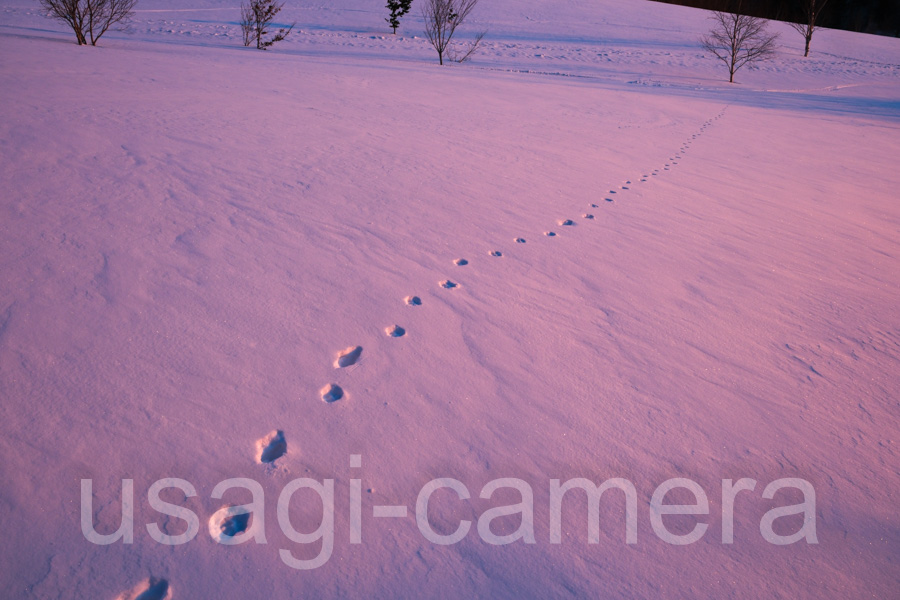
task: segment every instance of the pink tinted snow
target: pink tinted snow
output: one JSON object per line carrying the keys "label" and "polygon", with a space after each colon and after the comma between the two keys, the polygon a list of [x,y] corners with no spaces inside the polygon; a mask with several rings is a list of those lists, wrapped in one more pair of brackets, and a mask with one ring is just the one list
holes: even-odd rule
{"label": "pink tinted snow", "polygon": [[[393,597],[889,597],[894,593],[900,527],[896,514],[900,222],[897,173],[899,40],[821,29],[806,60],[799,36],[784,25],[778,59],[739,73],[732,87],[695,41],[708,26],[704,12],[634,0],[597,3],[495,0],[478,6],[466,35],[486,28],[485,46],[472,63],[438,68],[415,7],[392,37],[380,5],[349,0],[284,8],[296,31],[266,54],[242,48],[235,2],[141,0],[129,33],[110,32],[99,48],[80,48],[31,1],[7,0],[0,14],[0,453],[5,461],[0,517],[7,542],[0,549],[0,597],[112,598],[151,592],[176,598]],[[434,477],[453,477],[467,484],[473,500],[435,494],[431,520],[444,534],[492,507],[519,502],[515,491],[478,499],[483,484],[500,477],[520,477],[534,488],[536,544],[490,546],[473,530],[456,546],[433,546],[418,531],[413,514],[421,486]],[[334,553],[324,567],[300,573],[283,564],[280,548],[307,560],[318,552],[286,539],[275,518],[278,494],[297,477],[336,480]],[[602,498],[600,544],[587,544],[585,495],[566,496],[562,545],[549,544],[549,480],[628,478],[639,492],[638,544],[626,545],[622,497],[614,490]],[[224,505],[251,502],[239,489],[211,500],[213,486],[230,476],[255,479],[265,492],[267,545],[218,546],[205,534],[207,520]],[[762,499],[764,486],[785,476],[807,479],[816,489],[818,544],[770,545],[759,535],[760,518],[771,507],[800,502],[794,494]],[[651,530],[648,504],[655,487],[674,476],[694,479],[710,498],[710,515],[670,518],[671,530],[686,533],[698,520],[710,526],[702,541],[680,548],[665,543]],[[191,508],[202,522],[196,540],[170,548],[150,539],[145,523],[177,536],[185,522],[163,517],[147,504],[147,488],[163,476],[189,480],[197,497],[166,491],[161,499]],[[119,528],[122,479],[135,480],[135,543],[95,546],[81,534],[79,479],[93,479],[93,524],[103,534]],[[735,504],[735,544],[722,545],[722,479],[757,479]],[[348,543],[350,478],[363,480],[363,544]],[[316,495],[297,492],[292,509],[296,528],[312,532],[322,516]],[[280,429],[291,450],[259,465],[256,441]],[[407,519],[371,519],[373,505],[406,505]],[[335,370],[338,353],[364,347],[363,359]],[[516,530],[515,517],[494,522],[498,535]],[[393,340],[384,328],[395,323],[410,334]],[[780,533],[798,530],[798,518],[785,518]],[[342,401],[322,402],[335,385]],[[348,468],[349,455],[362,455],[361,467]]]}

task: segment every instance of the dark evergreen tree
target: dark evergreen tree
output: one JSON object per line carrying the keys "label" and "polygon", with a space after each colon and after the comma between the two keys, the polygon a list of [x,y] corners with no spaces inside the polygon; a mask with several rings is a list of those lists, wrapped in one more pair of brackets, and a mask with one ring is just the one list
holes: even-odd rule
{"label": "dark evergreen tree", "polygon": [[393,33],[396,34],[396,30],[400,23],[400,18],[407,14],[411,8],[412,0],[388,0],[386,6],[390,12],[390,16],[384,20],[393,28]]}

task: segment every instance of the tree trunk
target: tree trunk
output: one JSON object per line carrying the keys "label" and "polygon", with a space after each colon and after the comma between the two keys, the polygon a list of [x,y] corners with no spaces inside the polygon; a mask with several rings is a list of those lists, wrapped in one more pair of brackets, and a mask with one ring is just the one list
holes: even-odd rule
{"label": "tree trunk", "polygon": [[808,36],[806,37],[805,46],[805,50],[804,57],[808,57],[810,47],[811,37],[812,36]]}

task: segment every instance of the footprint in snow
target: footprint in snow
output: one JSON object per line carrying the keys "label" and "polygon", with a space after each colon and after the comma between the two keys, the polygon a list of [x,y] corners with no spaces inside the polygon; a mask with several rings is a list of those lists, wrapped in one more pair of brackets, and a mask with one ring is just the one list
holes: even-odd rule
{"label": "footprint in snow", "polygon": [[344,392],[342,388],[336,384],[328,384],[320,390],[321,399],[325,402],[330,403],[336,402],[344,397]]}
{"label": "footprint in snow", "polygon": [[598,204],[592,203],[591,206],[591,208],[599,208],[599,205]]}
{"label": "footprint in snow", "polygon": [[418,306],[422,305],[422,300],[417,296],[407,296],[405,299],[406,304],[412,306]]}
{"label": "footprint in snow", "polygon": [[256,442],[257,458],[258,462],[263,463],[272,463],[279,458],[286,454],[287,448],[286,442],[283,431],[279,430],[274,430]]}
{"label": "footprint in snow", "polygon": [[589,213],[587,213],[583,215],[583,218],[588,219],[594,219],[594,215]]}
{"label": "footprint in snow", "polygon": [[458,287],[459,284],[452,281],[448,279],[449,280],[444,280],[440,282],[440,286],[445,289],[452,289]]}
{"label": "footprint in snow", "polygon": [[359,359],[363,350],[361,346],[351,346],[342,351],[339,352],[334,363],[334,368],[342,368],[350,366],[356,363]]}
{"label": "footprint in snow", "polygon": [[566,220],[560,220],[559,223],[560,226],[574,226],[575,224],[574,220],[568,219],[564,219]]}
{"label": "footprint in snow", "polygon": [[526,240],[524,238],[518,237],[520,238],[515,238],[515,242],[518,243],[522,244],[526,243]]}
{"label": "footprint in snow", "polygon": [[493,250],[489,252],[489,255],[493,257],[502,257],[502,252],[495,250]]}
{"label": "footprint in snow", "polygon": [[172,587],[166,579],[151,577],[129,590],[119,595],[116,600],[170,600],[172,597]]}
{"label": "footprint in snow", "polygon": [[463,258],[459,258],[454,260],[454,264],[458,266],[463,266],[468,265],[468,261]]}
{"label": "footprint in snow", "polygon": [[227,544],[231,541],[233,537],[247,530],[250,518],[250,514],[245,508],[231,505],[226,505],[221,508],[211,516],[208,525],[210,535],[216,542]]}
{"label": "footprint in snow", "polygon": [[400,337],[404,336],[406,332],[405,329],[397,325],[393,325],[385,328],[385,333],[390,337]]}
{"label": "footprint in snow", "polygon": [[548,231],[544,233],[545,236],[550,237],[554,237],[558,234],[552,231]]}

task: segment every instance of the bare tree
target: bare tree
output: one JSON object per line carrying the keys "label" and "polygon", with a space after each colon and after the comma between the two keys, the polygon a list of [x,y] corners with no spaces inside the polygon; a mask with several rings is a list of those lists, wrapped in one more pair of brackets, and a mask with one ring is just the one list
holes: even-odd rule
{"label": "bare tree", "polygon": [[766,20],[736,13],[715,11],[711,17],[714,21],[713,29],[700,40],[702,47],[727,65],[729,70],[729,82],[733,84],[735,72],[745,65],[774,57],[778,34],[769,34],[766,30]]}
{"label": "bare tree", "polygon": [[443,66],[444,56],[461,63],[469,59],[476,50],[485,34],[479,34],[466,50],[460,54],[454,53],[451,47],[452,38],[457,28],[461,25],[477,4],[479,0],[424,0],[422,11],[425,22],[425,32],[428,39],[439,55],[439,62]]}
{"label": "bare tree", "polygon": [[241,18],[240,22],[244,46],[249,46],[255,42],[257,49],[265,50],[274,43],[284,40],[294,27],[295,22],[285,28],[280,28],[273,37],[266,39],[270,32],[269,28],[278,13],[282,10],[284,3],[276,0],[250,0],[246,3],[242,1],[241,8]]}
{"label": "bare tree", "polygon": [[65,22],[74,31],[78,45],[96,45],[102,35],[115,25],[124,25],[130,18],[137,0],[38,0],[41,6],[47,13],[48,17]]}
{"label": "bare tree", "polygon": [[808,57],[809,53],[811,40],[814,32],[818,27],[817,22],[821,12],[829,0],[798,0],[804,18],[802,22],[789,24],[805,38],[805,50],[804,57]]}

